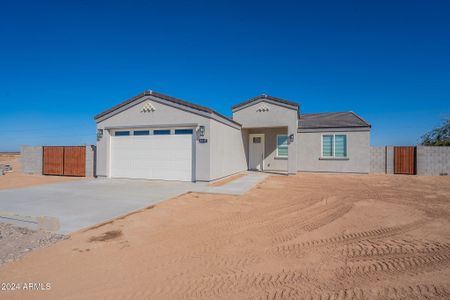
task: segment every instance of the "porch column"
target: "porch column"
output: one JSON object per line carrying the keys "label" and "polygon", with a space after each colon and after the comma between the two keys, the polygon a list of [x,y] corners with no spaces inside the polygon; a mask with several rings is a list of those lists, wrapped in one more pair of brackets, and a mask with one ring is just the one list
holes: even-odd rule
{"label": "porch column", "polygon": [[[296,174],[298,169],[297,162],[297,156],[298,150],[297,152],[298,138],[297,132],[298,126],[297,121],[294,122],[288,126],[288,169],[287,167],[288,174],[292,175]],[[294,138],[292,142],[290,141],[290,137],[292,134]]]}

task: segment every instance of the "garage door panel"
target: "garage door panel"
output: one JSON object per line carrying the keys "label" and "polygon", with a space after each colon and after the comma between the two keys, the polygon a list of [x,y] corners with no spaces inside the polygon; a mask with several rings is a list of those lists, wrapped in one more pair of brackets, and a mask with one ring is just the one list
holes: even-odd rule
{"label": "garage door panel", "polygon": [[111,137],[111,177],[135,178],[156,179],[173,180],[192,181],[192,135],[164,135],[162,136],[115,136]]}

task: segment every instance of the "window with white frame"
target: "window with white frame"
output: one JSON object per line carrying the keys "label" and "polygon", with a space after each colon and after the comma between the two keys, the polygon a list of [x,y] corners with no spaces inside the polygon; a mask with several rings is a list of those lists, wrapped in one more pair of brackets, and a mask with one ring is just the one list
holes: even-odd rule
{"label": "window with white frame", "polygon": [[327,158],[347,158],[347,135],[343,134],[323,134],[322,137],[322,157]]}
{"label": "window with white frame", "polygon": [[276,156],[279,157],[288,157],[288,136],[286,135],[277,135],[277,149]]}

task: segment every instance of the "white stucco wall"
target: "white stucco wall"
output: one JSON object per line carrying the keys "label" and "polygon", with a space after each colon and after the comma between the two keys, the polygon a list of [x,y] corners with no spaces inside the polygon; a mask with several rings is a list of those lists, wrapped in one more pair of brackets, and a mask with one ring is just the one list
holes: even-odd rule
{"label": "white stucco wall", "polygon": [[[209,141],[210,151],[210,179],[212,180],[227,176],[242,171],[247,170],[247,165],[244,146],[243,136],[240,129],[236,129],[218,122],[215,120],[210,120],[210,137]],[[200,160],[204,158],[199,157]]]}
{"label": "white stucco wall", "polygon": [[[349,131],[332,129],[334,130],[328,130],[312,132],[298,132],[298,171],[317,172],[338,172],[361,173],[368,173],[370,170],[370,130],[360,131]],[[321,159],[321,138],[322,134],[347,134],[347,151],[348,159],[344,160],[338,159],[333,160]]]}

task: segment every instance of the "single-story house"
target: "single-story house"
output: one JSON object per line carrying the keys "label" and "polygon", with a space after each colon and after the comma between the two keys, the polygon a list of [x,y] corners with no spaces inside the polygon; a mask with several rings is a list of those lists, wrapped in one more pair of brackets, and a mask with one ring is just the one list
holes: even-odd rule
{"label": "single-story house", "polygon": [[369,140],[371,125],[353,112],[302,114],[297,103],[266,95],[261,95],[233,106],[231,119],[212,109],[152,91],[146,91],[95,116],[97,127],[97,143],[96,170],[97,176],[117,178],[132,178],[195,181],[212,181],[245,170],[253,170],[294,174],[300,171],[315,172],[335,172],[368,173],[370,162]]}

